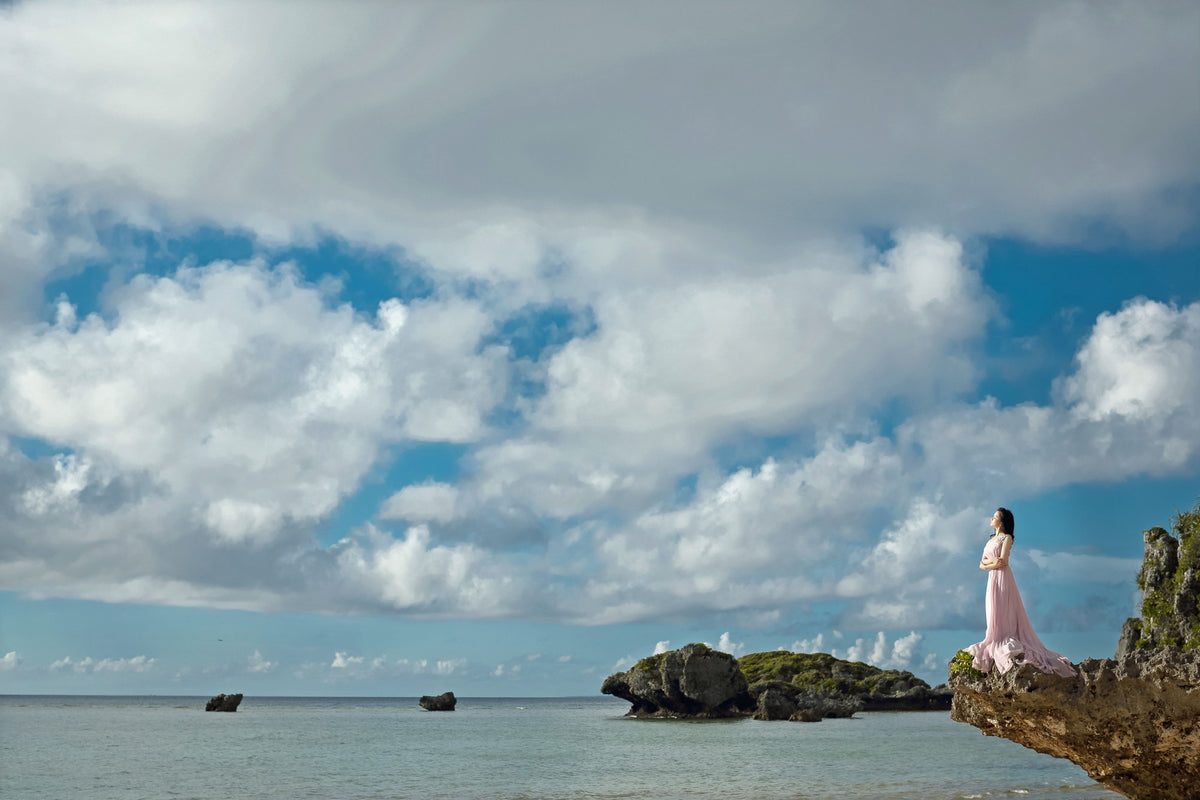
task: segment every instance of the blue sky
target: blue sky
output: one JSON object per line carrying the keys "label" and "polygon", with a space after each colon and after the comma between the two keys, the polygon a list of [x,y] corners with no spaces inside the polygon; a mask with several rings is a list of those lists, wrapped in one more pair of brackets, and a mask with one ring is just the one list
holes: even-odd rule
{"label": "blue sky", "polygon": [[1075,660],[1111,655],[1123,619],[1134,613],[1142,531],[1200,500],[1200,75],[1199,11],[1187,3],[904,4],[688,3],[653,3],[259,4],[86,5],[21,1],[0,13],[0,227],[0,692],[331,695],[593,695],[606,675],[657,649],[702,640],[736,653],[779,648],[828,652],[940,680],[954,651],[983,637],[983,576],[976,567],[993,509],[1007,505],[1018,519],[1014,571],[1042,640]]}

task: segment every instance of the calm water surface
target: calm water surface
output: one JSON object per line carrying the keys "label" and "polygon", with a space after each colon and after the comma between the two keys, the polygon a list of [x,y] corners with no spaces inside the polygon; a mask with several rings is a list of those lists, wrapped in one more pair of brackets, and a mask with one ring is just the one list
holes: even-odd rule
{"label": "calm water surface", "polygon": [[306,798],[349,800],[593,800],[623,798],[700,798],[750,800],[844,798],[882,800],[956,800],[994,798],[1033,800],[1117,800],[1120,796],[1094,784],[1080,768],[950,721],[947,713],[863,713],[852,719],[811,724],[746,720],[702,723],[638,721],[622,717],[629,704],[611,698],[501,699],[461,698],[455,713],[424,713],[413,698],[247,698],[236,714],[204,713],[204,697],[42,697],[0,696],[0,798],[112,800]]}

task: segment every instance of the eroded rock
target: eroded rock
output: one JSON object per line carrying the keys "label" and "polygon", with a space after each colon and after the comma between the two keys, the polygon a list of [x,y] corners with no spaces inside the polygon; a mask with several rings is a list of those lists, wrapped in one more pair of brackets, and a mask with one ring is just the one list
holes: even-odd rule
{"label": "eroded rock", "polygon": [[642,659],[632,669],[610,675],[604,682],[600,691],[629,701],[632,705],[628,716],[677,718],[716,719],[744,716],[754,711],[755,703],[749,692],[749,685],[732,655],[713,650],[705,645],[693,643],[675,650]]}
{"label": "eroded rock", "polygon": [[211,712],[236,712],[243,698],[243,694],[240,693],[227,695],[222,693],[212,698],[207,702],[205,710]]}
{"label": "eroded rock", "polygon": [[440,695],[434,696],[423,696],[419,698],[419,703],[420,707],[428,711],[455,711],[457,700],[453,692],[447,692]]}
{"label": "eroded rock", "polygon": [[1135,651],[1120,661],[1113,659],[1087,659],[1078,665],[1078,676],[1068,678],[1041,672],[1031,665],[1022,665],[1006,673],[972,677],[964,673],[951,673],[950,686],[954,692],[951,719],[977,726],[984,734],[1006,738],[1043,753],[1066,758],[1083,767],[1093,779],[1135,800],[1194,800],[1200,778],[1200,651],[1182,652],[1174,648]]}

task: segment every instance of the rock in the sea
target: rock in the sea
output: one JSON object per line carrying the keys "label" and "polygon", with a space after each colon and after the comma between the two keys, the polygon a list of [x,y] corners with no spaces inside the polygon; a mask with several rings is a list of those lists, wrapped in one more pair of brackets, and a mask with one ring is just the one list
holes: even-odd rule
{"label": "rock in the sea", "polygon": [[803,689],[793,684],[775,680],[757,683],[750,687],[751,694],[757,701],[752,717],[759,720],[783,720],[813,722],[835,717],[848,718],[864,707],[861,698],[847,695],[834,695],[824,692]]}
{"label": "rock in the sea", "polygon": [[428,711],[454,711],[456,706],[457,700],[453,692],[447,692],[437,696],[422,696],[419,700],[419,705],[424,709]]}
{"label": "rock in the sea", "polygon": [[704,719],[749,716],[762,720],[816,721],[828,717],[848,717],[860,710],[929,710],[950,708],[950,691],[944,686],[934,689],[910,673],[876,668],[859,662],[847,662],[824,653],[804,654],[776,651],[750,654],[738,659],[698,643],[644,659],[628,671],[608,676],[601,691],[630,701],[630,716]]}
{"label": "rock in the sea", "polygon": [[227,695],[222,693],[210,699],[206,705],[205,710],[212,712],[236,712],[243,698],[243,694],[240,693]]}
{"label": "rock in the sea", "polygon": [[[745,655],[738,660],[739,667],[753,685],[765,682],[782,682],[807,695],[816,704],[815,698],[825,697],[837,702],[827,706],[831,710],[848,708],[848,703],[855,706],[854,710],[878,711],[949,710],[952,693],[945,685],[934,688],[908,671],[885,670],[860,662],[845,661],[825,653],[792,653],[784,651],[768,651]],[[829,713],[825,716],[848,716],[854,712],[844,713]]]}
{"label": "rock in the sea", "polygon": [[1070,760],[1084,768],[1093,779],[1134,800],[1195,800],[1200,786],[1200,650],[1184,653],[1174,648],[1134,651],[1121,661],[1088,659],[1078,665],[1078,676],[1066,677],[1043,673],[1028,664],[1004,672],[973,677],[965,672],[951,672],[950,685],[955,694],[950,718],[977,726],[984,734],[1006,738],[1038,751]]}
{"label": "rock in the sea", "polygon": [[733,656],[712,649],[703,644],[693,643],[678,649],[643,659],[627,671],[610,675],[603,683],[601,691],[629,701],[632,705],[628,716],[677,718],[716,719],[743,716],[753,712],[756,704],[750,694],[748,683]]}

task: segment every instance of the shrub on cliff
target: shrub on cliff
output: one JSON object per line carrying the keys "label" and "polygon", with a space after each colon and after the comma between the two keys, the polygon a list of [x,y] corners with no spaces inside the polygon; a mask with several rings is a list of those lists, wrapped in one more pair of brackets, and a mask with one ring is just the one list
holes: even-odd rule
{"label": "shrub on cliff", "polygon": [[1200,649],[1200,535],[1200,502],[1191,511],[1178,513],[1173,521],[1173,536],[1159,526],[1144,532],[1145,556],[1136,581],[1143,594],[1141,621],[1131,620],[1126,624],[1130,632],[1123,637],[1133,640],[1133,646],[1139,649],[1173,646],[1185,651]]}

